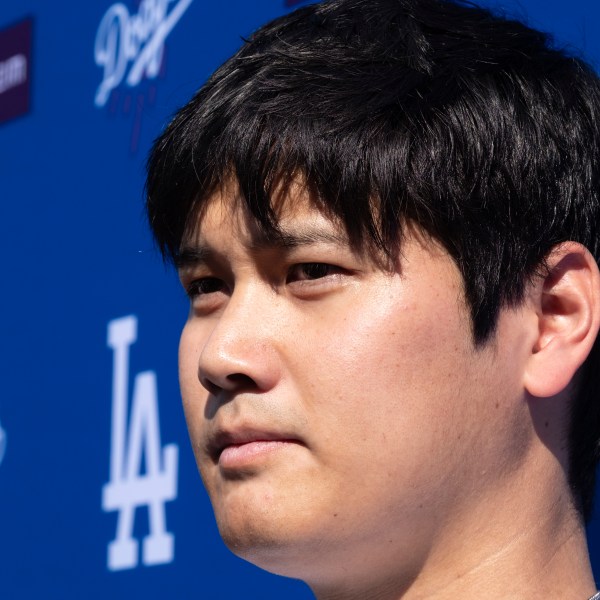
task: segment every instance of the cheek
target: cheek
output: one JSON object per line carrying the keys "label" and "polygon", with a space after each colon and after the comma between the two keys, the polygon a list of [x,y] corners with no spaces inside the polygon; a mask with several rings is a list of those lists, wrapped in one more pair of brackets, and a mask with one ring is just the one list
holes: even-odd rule
{"label": "cheek", "polygon": [[308,343],[307,356],[313,357],[310,368],[304,368],[305,372],[310,371],[312,386],[315,390],[327,388],[334,392],[327,402],[337,401],[344,404],[345,412],[356,411],[360,413],[395,412],[399,404],[407,408],[412,404],[417,404],[420,410],[446,389],[458,386],[472,355],[469,324],[461,319],[459,313],[442,316],[426,303],[419,305],[403,301],[402,297],[375,296],[367,305],[358,303],[349,310],[340,310],[348,316],[330,321],[327,333],[321,327],[309,334],[311,324],[305,324],[303,337]]}
{"label": "cheek", "polygon": [[181,335],[179,347],[179,379],[183,408],[189,436],[192,448],[200,475],[211,498],[215,492],[214,482],[215,478],[211,471],[214,466],[206,457],[202,444],[204,437],[204,429],[206,421],[205,414],[208,397],[208,393],[200,383],[198,376],[199,359],[203,341],[202,333],[199,328],[188,322],[184,327]]}
{"label": "cheek", "polygon": [[179,366],[179,381],[184,411],[192,444],[195,448],[200,436],[200,428],[203,421],[203,414],[207,392],[201,385],[198,378],[198,367],[200,351],[202,347],[200,334],[188,322],[184,327],[180,338],[178,362]]}
{"label": "cheek", "polygon": [[300,394],[319,427],[317,442],[326,462],[344,464],[348,470],[362,469],[363,473],[387,473],[398,481],[427,476],[444,477],[444,473],[423,469],[424,463],[447,464],[447,454],[452,447],[466,442],[460,428],[469,429],[468,421],[475,411],[467,412],[475,394],[475,378],[468,370],[474,359],[468,322],[457,309],[444,317],[425,301],[420,304],[404,301],[402,297],[381,295],[370,299],[368,305],[356,303],[350,310],[342,311],[347,317],[330,320],[329,336],[321,329],[309,335],[309,325],[305,327],[306,355],[313,358],[310,368],[297,366],[294,377],[300,380]]}
{"label": "cheek", "polygon": [[189,324],[185,324],[180,338],[178,359],[179,371],[179,378],[184,404],[188,396],[188,392],[198,385],[198,349],[191,331]]}

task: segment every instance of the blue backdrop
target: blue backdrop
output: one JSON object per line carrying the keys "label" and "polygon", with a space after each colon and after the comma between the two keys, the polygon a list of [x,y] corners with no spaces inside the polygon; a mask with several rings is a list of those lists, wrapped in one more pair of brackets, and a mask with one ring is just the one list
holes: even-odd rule
{"label": "blue backdrop", "polygon": [[[144,162],[150,144],[172,114],[255,27],[302,2],[279,0],[225,0],[217,4],[204,0],[96,0],[90,1],[4,0],[0,6],[0,238],[2,254],[0,440],[0,598],[61,598],[195,598],[310,598],[305,585],[269,575],[232,556],[221,543],[190,450],[177,385],[176,348],[188,305],[173,273],[163,266],[146,229],[142,210]],[[595,0],[529,0],[489,2],[555,33],[559,41],[579,47],[593,63],[600,60],[600,4]],[[596,573],[600,574],[600,523],[594,522],[588,532]]]}

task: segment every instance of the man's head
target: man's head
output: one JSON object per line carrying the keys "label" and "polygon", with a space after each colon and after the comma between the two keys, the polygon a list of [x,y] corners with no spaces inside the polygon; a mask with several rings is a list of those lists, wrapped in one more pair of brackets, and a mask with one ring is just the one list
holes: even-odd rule
{"label": "man's head", "polygon": [[[308,521],[324,531],[323,550],[332,550],[335,540],[355,543],[390,532],[390,555],[408,550],[396,539],[400,531],[413,546],[418,527],[440,536],[438,521],[467,510],[501,486],[524,486],[519,467],[528,459],[534,432],[567,471],[576,506],[590,516],[600,425],[597,325],[597,263],[600,257],[599,150],[600,85],[586,64],[553,48],[544,35],[464,3],[441,0],[336,0],[300,9],[263,27],[207,82],[156,142],[149,162],[148,209],[153,230],[162,250],[176,261],[192,297],[192,312],[181,341],[182,389],[192,441],[221,526],[232,547],[268,567],[289,574],[287,540],[314,542]],[[285,461],[261,475],[241,467],[233,444],[261,435],[290,438]],[[281,565],[260,555],[269,524],[280,532]],[[223,465],[228,455],[239,470]]]}

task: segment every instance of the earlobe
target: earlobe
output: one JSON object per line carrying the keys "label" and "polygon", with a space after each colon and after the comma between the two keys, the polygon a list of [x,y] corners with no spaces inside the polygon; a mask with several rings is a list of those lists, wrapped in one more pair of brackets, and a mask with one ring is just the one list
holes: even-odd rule
{"label": "earlobe", "polygon": [[579,243],[567,242],[555,247],[547,259],[547,273],[532,284],[532,302],[537,313],[538,331],[525,371],[525,388],[533,397],[553,397],[565,389],[587,357],[597,336],[600,325],[600,274],[595,260],[589,251]]}

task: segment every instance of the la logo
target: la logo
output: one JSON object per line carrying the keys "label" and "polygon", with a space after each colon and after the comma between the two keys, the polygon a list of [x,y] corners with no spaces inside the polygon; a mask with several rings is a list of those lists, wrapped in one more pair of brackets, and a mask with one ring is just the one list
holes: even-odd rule
{"label": "la logo", "polygon": [[[109,322],[107,343],[113,352],[113,369],[110,480],[103,488],[102,507],[104,511],[119,511],[115,539],[109,543],[107,564],[110,570],[118,570],[136,568],[139,558],[139,542],[132,536],[136,508],[147,505],[149,517],[149,534],[143,539],[142,563],[147,566],[172,562],[174,555],[174,536],[166,530],[165,502],[176,499],[177,491],[178,445],[170,444],[161,449],[156,378],[154,371],[139,372],[134,381],[130,419],[127,427],[128,401],[129,350],[137,338],[137,318],[132,315]],[[145,460],[145,472],[142,473],[142,455]]]}

